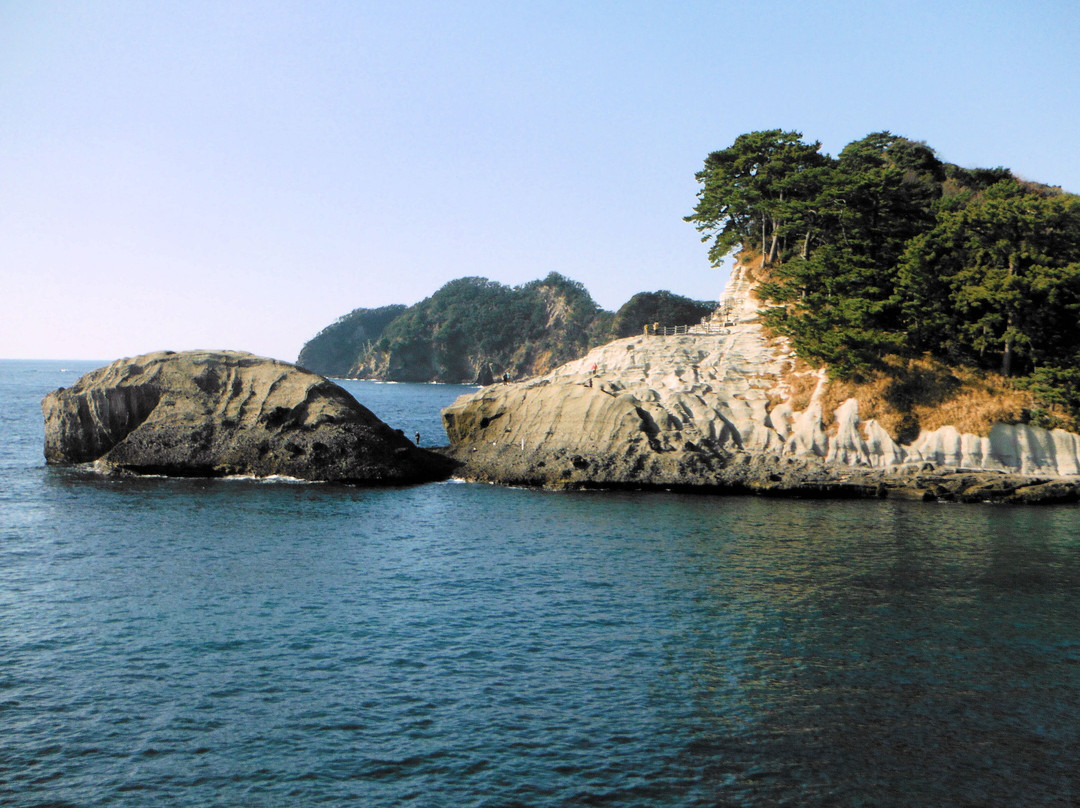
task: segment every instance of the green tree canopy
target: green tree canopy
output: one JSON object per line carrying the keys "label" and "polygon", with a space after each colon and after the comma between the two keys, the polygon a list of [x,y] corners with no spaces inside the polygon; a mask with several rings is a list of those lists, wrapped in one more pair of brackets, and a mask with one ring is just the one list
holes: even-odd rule
{"label": "green tree canopy", "polygon": [[387,326],[407,309],[406,305],[395,304],[378,308],[358,308],[323,329],[303,346],[297,361],[300,366],[322,375],[343,377],[349,375],[358,355],[367,350],[379,339]]}
{"label": "green tree canopy", "polygon": [[1015,377],[1053,405],[1069,407],[1080,418],[1080,222],[1080,197],[1043,185],[1018,181],[1006,168],[964,168],[941,161],[927,144],[882,131],[848,144],[835,159],[820,153],[820,144],[806,144],[799,133],[773,130],[742,135],[728,148],[710,154],[697,178],[702,185],[693,215],[686,217],[710,242],[709,257],[715,264],[737,248],[762,253],[771,278],[758,291],[774,304],[766,320],[793,340],[796,350],[806,358],[826,362],[836,376],[854,376],[876,367],[887,354],[914,356],[928,352],[947,360],[987,368]]}
{"label": "green tree canopy", "polygon": [[1054,364],[1080,348],[1080,198],[1024,185],[1012,179],[999,182],[977,195],[963,208],[942,211],[934,227],[911,241],[899,269],[901,299],[911,347],[986,366],[999,363],[1002,374],[1011,375],[1019,368],[1029,371],[1040,365]]}
{"label": "green tree canopy", "polygon": [[806,144],[799,132],[777,130],[741,134],[730,148],[711,153],[706,159],[704,169],[695,176],[702,185],[694,213],[684,219],[693,223],[702,235],[703,242],[711,242],[708,255],[715,265],[737,248],[755,248],[767,253],[773,261],[782,247],[783,240],[805,229],[824,174],[813,170],[827,166],[827,160],[820,152],[820,143]]}
{"label": "green tree canopy", "polygon": [[667,325],[695,325],[715,310],[717,305],[716,301],[699,301],[674,294],[666,290],[654,292],[644,292],[635,294],[616,312],[611,327],[610,338],[615,339],[624,338],[642,333],[643,325],[657,322]]}

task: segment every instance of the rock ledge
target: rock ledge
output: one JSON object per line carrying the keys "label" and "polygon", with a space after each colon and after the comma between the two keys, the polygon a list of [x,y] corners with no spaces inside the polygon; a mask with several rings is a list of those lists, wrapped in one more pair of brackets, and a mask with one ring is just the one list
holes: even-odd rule
{"label": "rock ledge", "polygon": [[1068,504],[1080,502],[1080,477],[1066,478],[940,467],[928,463],[882,468],[854,468],[819,459],[746,453],[716,454],[708,451],[645,455],[640,453],[627,462],[607,453],[556,449],[522,450],[519,446],[474,444],[448,447],[439,450],[461,464],[454,476],[469,481],[558,489],[662,490],[689,493],[736,494],[783,498],[826,499],[894,499],[942,502],[1030,504]]}

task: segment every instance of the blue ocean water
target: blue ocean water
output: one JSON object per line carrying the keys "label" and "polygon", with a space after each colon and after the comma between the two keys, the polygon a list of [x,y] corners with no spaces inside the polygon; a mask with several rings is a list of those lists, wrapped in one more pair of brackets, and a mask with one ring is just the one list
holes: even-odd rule
{"label": "blue ocean water", "polygon": [[[40,397],[93,365],[4,361],[0,374],[0,804],[72,806],[216,805],[515,806],[1066,806],[1080,800],[1080,510],[888,502],[825,502],[629,493],[556,493],[457,483],[371,490],[322,485],[226,480],[109,480],[42,464]],[[348,383],[351,392],[392,425],[439,443],[437,410],[461,391],[450,387]]]}

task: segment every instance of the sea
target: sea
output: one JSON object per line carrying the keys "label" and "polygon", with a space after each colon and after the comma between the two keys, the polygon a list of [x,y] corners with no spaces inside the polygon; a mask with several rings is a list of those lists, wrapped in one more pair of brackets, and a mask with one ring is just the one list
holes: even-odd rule
{"label": "sea", "polygon": [[[376,489],[253,479],[111,479],[43,464],[41,397],[102,363],[2,361],[0,382],[0,805],[33,806],[1065,806],[1080,804],[1080,509],[877,501],[807,501],[657,492],[556,492],[456,482]],[[351,382],[343,386],[384,420],[430,446],[444,442],[438,411],[471,387]]]}

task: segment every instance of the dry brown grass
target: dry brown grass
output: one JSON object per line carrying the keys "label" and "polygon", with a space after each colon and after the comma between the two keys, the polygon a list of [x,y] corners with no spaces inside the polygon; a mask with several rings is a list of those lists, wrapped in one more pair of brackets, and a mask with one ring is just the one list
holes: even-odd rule
{"label": "dry brown grass", "polygon": [[744,250],[736,254],[735,259],[736,264],[743,266],[747,279],[755,284],[769,280],[770,276],[769,268],[765,266],[763,253]]}
{"label": "dry brown grass", "polygon": [[782,387],[786,392],[777,391],[769,403],[770,410],[784,400],[789,401],[792,408],[796,411],[803,411],[808,406],[819,381],[817,370],[810,365],[803,359],[796,357],[792,367],[782,378]]}
{"label": "dry brown grass", "polygon": [[1030,393],[1015,388],[1003,377],[997,374],[973,369],[951,367],[930,358],[911,360],[891,357],[886,360],[888,371],[874,374],[864,382],[832,381],[827,386],[823,402],[824,416],[831,423],[833,411],[847,398],[854,397],[859,401],[859,418],[864,421],[874,418],[901,443],[912,441],[921,430],[933,430],[950,424],[962,432],[986,436],[994,423],[1016,423],[1024,421],[1036,403]]}
{"label": "dry brown grass", "polygon": [[[872,374],[862,383],[832,380],[827,383],[822,404],[825,427],[833,426],[835,408],[851,396],[859,400],[859,418],[864,421],[875,418],[900,443],[910,442],[923,430],[934,430],[950,424],[962,432],[986,436],[994,423],[1019,423],[1027,421],[1038,403],[1028,391],[1018,389],[1000,374],[968,368],[952,367],[929,357],[914,359],[886,357],[886,370]],[[783,376],[782,385],[789,390],[791,405],[797,412],[808,406],[818,380],[813,367],[801,359],[797,359],[794,368]],[[736,255],[737,263],[743,265],[750,280],[758,283],[769,280],[770,270],[760,252],[744,251]],[[770,398],[769,410],[788,397],[777,390]]]}

